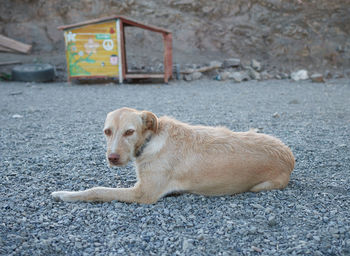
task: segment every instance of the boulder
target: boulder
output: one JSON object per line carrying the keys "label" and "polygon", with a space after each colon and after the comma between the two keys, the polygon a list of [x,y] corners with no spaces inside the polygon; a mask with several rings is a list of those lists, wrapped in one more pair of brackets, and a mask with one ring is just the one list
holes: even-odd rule
{"label": "boulder", "polygon": [[291,75],[291,79],[295,81],[305,80],[309,79],[308,72],[307,70],[298,70],[300,71],[292,72]]}
{"label": "boulder", "polygon": [[262,66],[261,63],[254,59],[251,61],[251,67],[255,70],[259,72],[262,70]]}
{"label": "boulder", "polygon": [[186,81],[190,81],[197,80],[201,78],[203,76],[201,72],[195,72],[188,74],[184,76],[184,80]]}
{"label": "boulder", "polygon": [[324,78],[322,74],[317,73],[315,74],[314,74],[310,77],[313,83],[314,82],[319,83],[323,83],[325,82]]}
{"label": "boulder", "polygon": [[248,73],[251,79],[256,80],[261,80],[261,76],[260,73],[259,73],[255,70],[251,68],[249,68],[248,71]]}
{"label": "boulder", "polygon": [[229,59],[225,59],[223,63],[223,66],[224,68],[239,67],[241,63],[240,59],[236,58],[231,58]]}
{"label": "boulder", "polygon": [[238,72],[234,72],[230,73],[229,78],[230,79],[234,80],[235,82],[239,82],[246,81],[250,80],[250,78],[247,72],[245,71],[236,71]]}
{"label": "boulder", "polygon": [[223,81],[228,80],[230,75],[230,72],[226,71],[222,72],[218,75],[220,75],[220,80]]}

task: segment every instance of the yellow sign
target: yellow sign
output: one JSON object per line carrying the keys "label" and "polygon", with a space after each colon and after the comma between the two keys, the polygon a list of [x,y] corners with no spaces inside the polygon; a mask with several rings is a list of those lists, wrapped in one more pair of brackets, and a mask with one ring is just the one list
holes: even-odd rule
{"label": "yellow sign", "polygon": [[87,76],[85,77],[93,76],[97,77],[101,76],[108,77],[118,77],[120,60],[118,54],[118,45],[116,20],[113,21],[88,25],[81,27],[75,28],[65,31],[66,52],[68,71],[71,77]]}

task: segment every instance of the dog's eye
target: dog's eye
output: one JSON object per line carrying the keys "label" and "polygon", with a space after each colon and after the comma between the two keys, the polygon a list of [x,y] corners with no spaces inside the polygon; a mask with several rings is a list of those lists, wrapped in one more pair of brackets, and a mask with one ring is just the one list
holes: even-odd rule
{"label": "dog's eye", "polygon": [[110,129],[105,129],[104,132],[106,136],[111,136],[112,132]]}
{"label": "dog's eye", "polygon": [[134,135],[132,134],[136,131],[132,129],[127,130],[124,134],[124,136],[129,136]]}

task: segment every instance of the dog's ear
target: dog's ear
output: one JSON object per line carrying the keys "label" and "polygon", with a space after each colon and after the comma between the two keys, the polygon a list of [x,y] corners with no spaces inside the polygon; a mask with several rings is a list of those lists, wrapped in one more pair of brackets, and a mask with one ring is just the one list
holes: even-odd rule
{"label": "dog's ear", "polygon": [[156,115],[151,112],[147,111],[143,111],[141,112],[141,116],[143,123],[144,129],[147,130],[151,130],[155,133],[157,132],[158,126],[158,119]]}

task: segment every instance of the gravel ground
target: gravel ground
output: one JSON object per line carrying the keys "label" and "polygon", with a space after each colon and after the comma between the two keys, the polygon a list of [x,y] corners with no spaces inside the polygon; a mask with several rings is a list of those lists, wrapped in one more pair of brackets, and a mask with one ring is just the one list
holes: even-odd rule
{"label": "gravel ground", "polygon": [[[168,85],[72,85],[64,83],[40,84],[16,83],[0,83],[0,210],[0,255],[289,255],[350,255],[350,100],[350,80],[333,80],[321,85],[308,82],[297,83],[288,81],[247,82],[239,84],[202,80],[190,83],[173,82]],[[224,125],[239,132],[258,127],[263,132],[277,136],[290,146],[296,157],[296,166],[289,185],[285,190],[256,193],[246,193],[234,196],[209,197],[187,194],[163,198],[154,205],[127,204],[118,202],[106,203],[75,203],[55,202],[50,196],[50,192],[58,190],[79,190],[97,186],[131,186],[136,181],[132,163],[124,168],[108,169],[105,158],[105,143],[102,130],[106,112],[125,106],[152,111],[158,115],[169,115],[191,124]]]}

